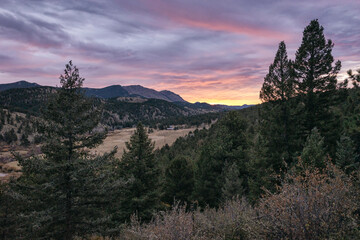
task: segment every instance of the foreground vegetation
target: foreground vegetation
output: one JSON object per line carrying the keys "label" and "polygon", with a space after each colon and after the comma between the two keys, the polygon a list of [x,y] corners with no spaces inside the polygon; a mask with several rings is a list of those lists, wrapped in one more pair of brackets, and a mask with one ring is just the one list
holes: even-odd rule
{"label": "foreground vegetation", "polygon": [[[288,59],[284,42],[279,43],[279,49],[265,79],[260,94],[263,104],[245,110],[230,112],[225,115],[209,129],[197,130],[187,136],[176,140],[173,145],[154,151],[154,143],[149,139],[146,128],[139,123],[120,160],[115,157],[116,150],[100,155],[91,154],[90,150],[101,144],[106,133],[97,129],[103,110],[100,105],[85,97],[81,89],[83,81],[76,67],[69,63],[60,79],[62,87],[56,93],[49,103],[38,126],[44,140],[42,155],[25,159],[17,156],[22,169],[22,176],[1,186],[0,204],[1,224],[1,238],[7,239],[177,239],[360,239],[359,215],[360,209],[359,169],[360,143],[359,115],[360,88],[360,71],[356,74],[350,71],[347,81],[338,83],[336,76],[342,66],[339,61],[334,64],[332,54],[333,42],[325,39],[322,26],[314,19],[304,30],[302,43],[297,52],[294,61]],[[351,80],[353,88],[346,86]]]}

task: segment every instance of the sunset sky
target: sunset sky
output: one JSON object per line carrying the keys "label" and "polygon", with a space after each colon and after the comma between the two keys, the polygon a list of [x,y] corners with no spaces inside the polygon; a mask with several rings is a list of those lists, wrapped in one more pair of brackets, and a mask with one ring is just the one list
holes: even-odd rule
{"label": "sunset sky", "polygon": [[101,87],[118,84],[123,85],[137,84],[158,90],[171,90],[191,102],[221,103],[231,105],[253,104],[259,102],[259,91],[268,68],[273,59],[280,41],[284,40],[287,45],[289,57],[294,60],[294,55],[301,42],[303,29],[313,19],[317,18],[324,27],[326,37],[332,39],[335,44],[333,56],[342,61],[342,78],[347,70],[360,68],[360,0],[253,0],[249,1],[237,0],[109,0],[105,1],[85,0],[78,1],[68,0],[0,0],[0,83],[5,83],[23,80],[51,86],[59,85],[59,76],[70,58],[80,69],[80,74],[86,78],[85,87]]}

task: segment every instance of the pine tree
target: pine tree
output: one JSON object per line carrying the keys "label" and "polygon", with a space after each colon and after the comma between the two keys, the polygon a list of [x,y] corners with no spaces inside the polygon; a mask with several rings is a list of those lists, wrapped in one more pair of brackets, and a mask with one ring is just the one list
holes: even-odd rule
{"label": "pine tree", "polygon": [[247,197],[251,203],[255,203],[264,193],[264,189],[271,190],[271,191],[275,190],[276,184],[273,167],[273,162],[269,161],[269,157],[268,153],[271,152],[267,147],[269,145],[264,137],[259,133],[254,139],[253,145],[250,152],[250,160],[248,163],[249,172],[248,187],[248,193]]}
{"label": "pine tree", "polygon": [[105,133],[95,133],[91,131],[98,125],[100,118],[100,109],[95,107],[92,100],[85,97],[82,89],[81,89],[84,79],[80,77],[78,69],[70,62],[66,66],[64,74],[60,76],[61,87],[50,100],[46,108],[43,112],[43,118],[44,122],[41,126],[41,131],[46,139],[42,148],[43,156],[24,159],[18,157],[19,163],[22,167],[22,175],[17,182],[14,188],[24,200],[27,209],[22,213],[23,226],[18,233],[32,239],[72,239],[76,236],[86,236],[96,233],[100,233],[105,220],[104,211],[107,201],[107,194],[109,194],[107,169],[113,153],[100,156],[94,156],[88,153],[88,149],[93,148],[102,142],[105,137]]}
{"label": "pine tree", "polygon": [[284,102],[292,98],[295,94],[294,83],[292,73],[292,64],[290,60],[288,60],[285,42],[282,41],[279,45],[274,61],[269,67],[269,71],[265,78],[260,94],[260,99],[264,102],[278,102],[276,101]]}
{"label": "pine tree", "polygon": [[341,136],[341,137],[337,144],[336,159],[336,164],[343,170],[347,173],[349,173],[359,168],[359,156],[356,152],[355,145],[353,141],[349,137],[345,136]]}
{"label": "pine tree", "polygon": [[288,60],[285,43],[281,41],[273,63],[269,66],[269,72],[266,76],[260,93],[260,99],[266,103],[262,105],[260,114],[261,120],[260,132],[266,139],[267,146],[262,146],[269,150],[266,154],[267,158],[272,164],[275,171],[279,172],[283,165],[284,162],[290,163],[293,154],[296,148],[296,132],[294,126],[295,120],[293,116],[292,109],[294,104],[295,88],[294,83],[292,62]]}
{"label": "pine tree", "polygon": [[308,166],[311,166],[320,169],[324,168],[326,165],[326,151],[324,143],[324,139],[320,134],[317,128],[315,128],[310,132],[312,133],[308,136],[303,149],[301,156],[302,161]]}
{"label": "pine tree", "polygon": [[296,82],[297,82],[297,90],[301,96],[302,102],[305,106],[302,110],[304,119],[305,129],[302,135],[303,139],[316,126],[325,137],[327,147],[329,152],[332,153],[336,146],[336,141],[339,137],[339,123],[333,114],[330,110],[332,103],[332,98],[337,85],[337,74],[340,70],[342,64],[338,60],[333,67],[334,59],[332,55],[332,50],[334,45],[331,40],[326,40],[323,33],[324,29],[316,19],[311,21],[309,25],[305,28],[301,45],[297,51],[294,66]]}
{"label": "pine tree", "polygon": [[240,197],[243,195],[244,191],[243,184],[243,180],[240,175],[238,167],[236,163],[234,163],[230,165],[226,163],[224,169],[223,173],[224,175],[224,184],[222,188],[222,198],[225,200],[230,200],[236,197]]}
{"label": "pine tree", "polygon": [[354,73],[350,68],[347,73],[349,77],[347,80],[348,81],[352,81],[352,83],[355,89],[356,89],[360,88],[360,70],[359,68],[356,72],[358,73]]}
{"label": "pine tree", "polygon": [[186,158],[177,156],[172,161],[165,171],[164,186],[164,196],[163,198],[165,202],[171,205],[176,201],[180,201],[182,203],[190,203],[190,197],[191,197],[194,185],[194,176],[193,170]]}
{"label": "pine tree", "polygon": [[7,240],[16,239],[16,233],[18,225],[17,218],[17,214],[19,210],[23,208],[23,202],[19,201],[15,198],[11,188],[9,184],[4,182],[0,182],[0,239]]}
{"label": "pine tree", "polygon": [[349,95],[347,99],[346,104],[344,108],[344,130],[347,136],[351,138],[355,145],[355,150],[357,155],[360,155],[360,85],[359,87],[360,79],[360,68],[355,75],[350,69],[348,72],[349,77],[348,77],[347,81],[352,81],[353,89],[349,89]]}
{"label": "pine tree", "polygon": [[24,132],[24,134],[22,134],[20,141],[21,145],[26,146],[28,146],[30,143],[28,139],[28,134],[27,136]]}
{"label": "pine tree", "polygon": [[[217,207],[221,201],[222,197],[222,188],[224,184],[223,172],[225,163],[231,164],[236,163],[238,167],[240,176],[246,179],[248,174],[247,164],[248,160],[247,152],[249,145],[246,134],[247,122],[242,118],[238,112],[233,111],[228,113],[226,116],[217,123],[217,127],[213,129],[201,150],[199,159],[196,163],[194,198],[198,201],[201,206]],[[244,188],[247,188],[247,183],[243,182]]]}
{"label": "pine tree", "polygon": [[4,141],[8,144],[15,143],[18,139],[14,129],[12,127],[12,129],[4,133]]}
{"label": "pine tree", "polygon": [[120,222],[128,221],[131,215],[136,213],[141,220],[146,221],[150,220],[153,214],[160,206],[160,198],[159,179],[158,179],[160,172],[154,157],[154,144],[148,136],[144,127],[141,123],[139,123],[134,133],[131,137],[129,142],[126,143],[127,150],[124,151],[121,161],[119,164],[119,174],[129,182],[124,191],[123,201],[119,202],[119,207],[118,216],[114,216]]}

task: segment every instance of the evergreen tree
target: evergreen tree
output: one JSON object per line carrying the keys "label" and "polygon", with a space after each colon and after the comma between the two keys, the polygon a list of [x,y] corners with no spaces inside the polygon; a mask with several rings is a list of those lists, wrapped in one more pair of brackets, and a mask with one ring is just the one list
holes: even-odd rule
{"label": "evergreen tree", "polygon": [[[203,206],[208,205],[212,207],[218,206],[222,198],[222,188],[224,184],[224,177],[223,172],[225,163],[231,164],[236,163],[239,170],[239,174],[242,178],[247,179],[248,171],[247,167],[248,157],[247,152],[249,145],[246,134],[247,122],[242,118],[238,112],[233,111],[228,113],[225,117],[218,122],[213,129],[201,150],[199,159],[196,163],[195,183],[194,198]],[[243,181],[243,187],[247,189],[247,181]]]}
{"label": "evergreen tree", "polygon": [[164,196],[163,198],[165,202],[171,205],[176,201],[179,201],[183,203],[190,203],[190,197],[191,197],[194,185],[194,176],[193,170],[189,163],[188,163],[187,159],[181,156],[177,156],[170,164],[165,171],[164,186]]}
{"label": "evergreen tree", "polygon": [[23,208],[23,202],[19,201],[15,198],[13,193],[8,183],[4,183],[0,181],[0,239],[7,240],[16,239],[16,233],[18,225],[17,218],[17,214],[19,210]]}
{"label": "evergreen tree", "polygon": [[349,77],[347,80],[348,81],[352,81],[352,83],[355,89],[356,89],[360,88],[360,70],[359,68],[356,72],[358,73],[354,73],[350,68],[347,73]]}
{"label": "evergreen tree", "polygon": [[340,141],[338,141],[337,145],[336,160],[336,164],[347,173],[349,173],[359,168],[359,156],[355,151],[355,145],[353,141],[349,137],[345,136],[341,136]]}
{"label": "evergreen tree", "polygon": [[262,105],[260,117],[261,117],[260,133],[266,138],[268,146],[265,146],[269,151],[265,153],[268,160],[272,163],[274,171],[279,172],[285,162],[289,163],[296,148],[296,138],[294,125],[295,121],[293,114],[292,108],[294,104],[295,87],[294,84],[292,62],[288,60],[285,43],[281,41],[273,63],[269,66],[269,72],[266,76],[260,93],[260,99],[267,104]]}
{"label": "evergreen tree", "polygon": [[275,190],[276,183],[274,177],[273,163],[269,162],[269,157],[267,154],[271,151],[266,147],[270,145],[266,143],[266,139],[259,133],[254,139],[250,153],[250,160],[248,163],[249,174],[248,185],[248,192],[249,192],[247,196],[250,202],[255,203],[264,193],[263,189],[271,190]]}
{"label": "evergreen tree", "polygon": [[22,134],[20,141],[21,145],[26,146],[28,146],[30,143],[28,139],[28,136],[26,134]]}
{"label": "evergreen tree", "polygon": [[310,132],[312,133],[308,136],[303,149],[301,156],[302,161],[308,166],[311,166],[320,169],[324,168],[326,165],[326,151],[324,143],[324,139],[320,134],[317,128],[315,128]]}
{"label": "evergreen tree", "polygon": [[278,102],[276,101],[284,102],[288,100],[293,97],[295,93],[293,77],[292,76],[292,66],[291,62],[288,58],[285,44],[282,40],[279,45],[274,61],[269,67],[269,71],[265,78],[260,94],[260,99],[264,102]]}
{"label": "evergreen tree", "polygon": [[12,129],[4,133],[4,141],[8,144],[10,144],[16,142],[18,139],[14,129],[12,127]]}
{"label": "evergreen tree", "polygon": [[339,125],[329,107],[333,104],[332,100],[337,84],[337,74],[340,70],[342,64],[338,60],[333,67],[334,59],[332,55],[332,49],[334,45],[331,40],[326,40],[323,33],[324,29],[316,19],[311,21],[304,31],[301,45],[297,51],[294,66],[294,73],[297,84],[297,90],[300,94],[304,108],[299,111],[303,111],[304,125],[303,139],[316,126],[325,137],[327,147],[329,152],[332,154],[336,146],[336,141],[339,137]]}
{"label": "evergreen tree", "polygon": [[23,199],[27,209],[21,214],[23,223],[18,233],[30,239],[72,239],[76,236],[88,236],[95,233],[102,233],[102,227],[106,218],[103,210],[107,203],[109,190],[107,170],[113,153],[95,157],[89,154],[87,149],[93,148],[102,142],[105,137],[105,133],[95,133],[91,131],[98,125],[100,117],[100,110],[94,107],[92,100],[85,97],[81,88],[84,79],[79,76],[79,70],[70,62],[66,66],[64,74],[60,76],[61,87],[50,100],[43,114],[44,123],[40,127],[46,141],[42,147],[43,157],[34,157],[27,159],[18,158],[22,169],[22,175],[17,182],[14,188]]}
{"label": "evergreen tree", "polygon": [[123,222],[129,220],[132,214],[136,213],[141,220],[147,221],[151,219],[152,215],[160,206],[159,176],[160,172],[154,157],[154,144],[148,136],[144,127],[141,123],[139,123],[134,133],[131,137],[129,142],[126,143],[127,150],[124,151],[121,161],[119,164],[119,170],[120,176],[122,176],[129,182],[127,186],[124,190],[123,200],[119,204],[118,216],[114,216],[119,222]]}
{"label": "evergreen tree", "polygon": [[351,138],[355,145],[355,150],[357,155],[360,155],[360,85],[359,87],[360,79],[360,68],[355,75],[350,69],[348,72],[349,78],[346,80],[352,81],[353,89],[349,90],[349,95],[347,99],[346,104],[344,108],[344,130],[347,136]]}
{"label": "evergreen tree", "polygon": [[244,192],[243,185],[243,180],[240,176],[238,167],[236,163],[234,163],[230,165],[226,163],[224,169],[224,184],[222,188],[222,196],[224,200],[230,200],[236,197],[240,197],[242,196]]}

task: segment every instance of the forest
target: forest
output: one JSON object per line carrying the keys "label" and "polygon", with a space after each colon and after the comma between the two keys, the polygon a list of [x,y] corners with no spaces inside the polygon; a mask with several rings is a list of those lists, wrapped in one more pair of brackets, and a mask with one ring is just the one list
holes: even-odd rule
{"label": "forest", "polygon": [[99,102],[85,96],[82,87],[85,79],[81,77],[78,68],[69,62],[60,78],[61,87],[56,89],[41,112],[41,120],[37,119],[36,128],[41,138],[41,154],[25,158],[13,152],[23,170],[21,176],[0,185],[0,239],[163,239],[167,240],[206,239],[360,239],[360,80],[360,70],[349,70],[347,78],[340,81],[338,77],[342,62],[334,60],[332,53],[335,44],[324,36],[324,29],[317,20],[313,20],[304,29],[301,44],[296,52],[293,60],[288,57],[285,42],[280,42],[273,62],[270,66],[259,94],[262,104],[239,110],[215,115],[209,113],[210,120],[216,116],[219,120],[208,129],[197,130],[176,140],[174,144],[155,150],[154,144],[148,136],[147,128],[156,122],[139,123],[120,160],[115,157],[116,148],[111,152],[100,155],[92,154],[89,150],[101,144],[107,132],[96,130],[105,110]]}

